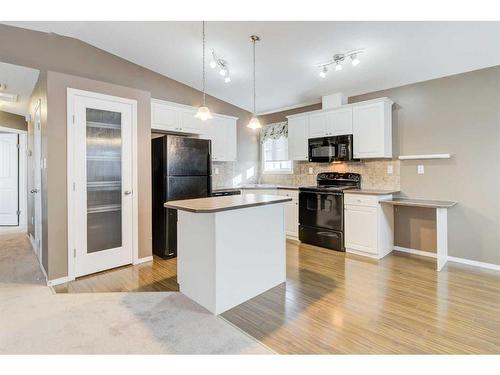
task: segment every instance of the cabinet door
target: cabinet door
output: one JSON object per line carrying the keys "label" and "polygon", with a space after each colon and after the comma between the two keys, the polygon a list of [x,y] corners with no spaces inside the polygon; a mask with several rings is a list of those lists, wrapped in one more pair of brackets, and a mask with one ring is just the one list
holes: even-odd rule
{"label": "cabinet door", "polygon": [[236,120],[229,118],[215,116],[212,120],[212,159],[215,161],[236,161],[237,147],[237,137]]}
{"label": "cabinet door", "polygon": [[345,135],[353,133],[353,121],[352,108],[344,108],[342,109],[334,110],[330,112],[326,113],[326,127],[328,135]]}
{"label": "cabinet door", "polygon": [[179,131],[186,133],[193,134],[200,134],[202,131],[202,127],[209,121],[202,121],[198,118],[194,117],[196,113],[195,111],[187,110],[181,109],[183,110],[179,110],[179,119],[180,117],[179,126]]}
{"label": "cabinet door", "polygon": [[376,208],[360,206],[349,206],[345,206],[344,212],[345,224],[345,244],[346,248],[357,250],[373,254],[377,254],[377,213]]}
{"label": "cabinet door", "polygon": [[323,113],[314,113],[316,114],[311,114],[309,117],[309,138],[323,137],[324,136],[329,135],[327,134],[326,123],[326,115]]}
{"label": "cabinet door", "polygon": [[291,237],[298,238],[298,201],[294,200],[285,204],[285,227],[286,235]]}
{"label": "cabinet door", "polygon": [[152,102],[151,106],[151,116],[152,122],[151,126],[153,130],[154,129],[169,131],[178,131],[178,119],[177,112],[176,108],[171,107],[164,104]]}
{"label": "cabinet door", "polygon": [[308,160],[308,148],[309,116],[302,116],[300,117],[296,117],[288,119],[288,152],[290,160]]}
{"label": "cabinet door", "polygon": [[385,132],[391,129],[385,129],[384,106],[384,102],[376,103],[362,105],[353,106],[353,153],[355,158],[365,158],[388,157],[385,153],[385,138],[390,139],[389,142],[392,142],[392,138],[386,136]]}

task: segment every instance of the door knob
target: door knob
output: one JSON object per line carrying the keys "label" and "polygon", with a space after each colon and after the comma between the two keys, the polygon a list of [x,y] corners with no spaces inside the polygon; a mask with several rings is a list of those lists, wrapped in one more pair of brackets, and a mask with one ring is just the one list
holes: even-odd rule
{"label": "door knob", "polygon": [[38,189],[33,189],[29,191],[31,192],[29,193],[35,194],[33,193],[38,193]]}
{"label": "door knob", "polygon": [[129,190],[125,190],[127,191],[124,191],[124,195],[131,195],[132,193],[133,192]]}

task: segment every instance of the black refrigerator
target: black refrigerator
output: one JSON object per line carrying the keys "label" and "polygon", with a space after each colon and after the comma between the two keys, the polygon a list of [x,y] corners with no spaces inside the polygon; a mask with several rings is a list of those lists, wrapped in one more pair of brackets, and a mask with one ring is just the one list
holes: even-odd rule
{"label": "black refrigerator", "polygon": [[177,210],[164,208],[165,201],[207,197],[211,195],[211,144],[209,140],[198,139],[169,135],[165,135],[152,139],[152,219],[153,253],[163,258],[171,258],[177,256]]}

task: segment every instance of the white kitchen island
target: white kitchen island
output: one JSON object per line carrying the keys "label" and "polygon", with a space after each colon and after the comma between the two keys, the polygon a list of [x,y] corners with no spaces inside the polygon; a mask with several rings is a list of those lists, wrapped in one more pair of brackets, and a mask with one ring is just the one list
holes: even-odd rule
{"label": "white kitchen island", "polygon": [[165,202],[165,207],[178,210],[177,234],[178,238],[177,261],[177,277],[180,288],[180,292],[204,307],[214,314],[219,314],[252,298],[286,281],[286,261],[284,209],[284,203],[292,199],[284,196],[246,194],[173,201]]}

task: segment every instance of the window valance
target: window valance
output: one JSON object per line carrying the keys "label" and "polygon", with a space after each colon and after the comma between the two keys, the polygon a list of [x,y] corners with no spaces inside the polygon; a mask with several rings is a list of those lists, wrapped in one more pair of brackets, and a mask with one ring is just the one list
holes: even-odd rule
{"label": "window valance", "polygon": [[267,139],[272,139],[276,140],[282,137],[288,138],[288,124],[286,120],[285,122],[281,122],[269,124],[263,127],[261,133],[261,143],[264,143]]}

